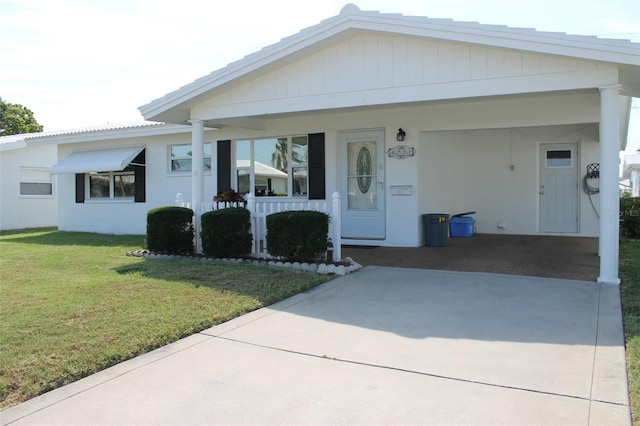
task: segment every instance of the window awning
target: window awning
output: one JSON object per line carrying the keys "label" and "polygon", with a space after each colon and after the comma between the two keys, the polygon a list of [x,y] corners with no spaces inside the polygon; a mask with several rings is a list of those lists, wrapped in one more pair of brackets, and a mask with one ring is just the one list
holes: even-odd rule
{"label": "window awning", "polygon": [[122,148],[102,150],[74,152],[64,158],[54,165],[51,171],[52,174],[79,173],[97,172],[120,171],[124,170],[145,147],[130,147],[128,148]]}

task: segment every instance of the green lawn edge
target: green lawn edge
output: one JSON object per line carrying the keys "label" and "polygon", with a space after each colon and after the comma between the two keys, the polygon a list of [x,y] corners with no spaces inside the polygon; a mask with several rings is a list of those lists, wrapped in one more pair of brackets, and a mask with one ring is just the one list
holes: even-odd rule
{"label": "green lawn edge", "polygon": [[246,264],[239,265],[178,259],[148,259],[126,256],[126,252],[142,249],[145,236],[60,232],[53,228],[0,232],[0,354],[0,407],[5,409],[134,357],[252,311],[272,304],[328,281],[334,277],[293,270]]}
{"label": "green lawn edge", "polygon": [[632,414],[632,420],[634,424],[640,424],[640,241],[623,238],[620,243],[620,271],[621,285],[620,289],[623,315],[628,380],[630,405]]}

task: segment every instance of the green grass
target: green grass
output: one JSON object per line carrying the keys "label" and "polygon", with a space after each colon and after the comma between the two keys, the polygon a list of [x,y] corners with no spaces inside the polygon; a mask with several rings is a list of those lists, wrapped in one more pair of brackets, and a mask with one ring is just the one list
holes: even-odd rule
{"label": "green grass", "polygon": [[236,265],[180,260],[157,259],[149,260],[125,256],[126,252],[143,248],[144,237],[59,232],[53,229],[0,232],[0,354],[0,407],[6,408],[163,345],[316,286],[330,278],[302,272],[249,265]]}
{"label": "green grass", "polygon": [[633,422],[635,424],[640,424],[640,241],[625,240],[621,241],[620,261],[621,293],[624,321],[625,337],[630,400]]}

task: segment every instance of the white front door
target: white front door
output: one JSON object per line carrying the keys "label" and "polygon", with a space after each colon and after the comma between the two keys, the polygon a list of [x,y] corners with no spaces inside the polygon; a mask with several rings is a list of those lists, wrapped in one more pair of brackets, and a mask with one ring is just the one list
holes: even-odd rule
{"label": "white front door", "polygon": [[573,233],[578,232],[578,172],[577,143],[566,143],[564,144],[541,144],[540,149],[541,160],[540,183],[540,232]]}
{"label": "white front door", "polygon": [[385,239],[385,195],[384,172],[384,131],[363,131],[357,132],[342,133],[341,137],[343,165],[342,178],[342,239]]}

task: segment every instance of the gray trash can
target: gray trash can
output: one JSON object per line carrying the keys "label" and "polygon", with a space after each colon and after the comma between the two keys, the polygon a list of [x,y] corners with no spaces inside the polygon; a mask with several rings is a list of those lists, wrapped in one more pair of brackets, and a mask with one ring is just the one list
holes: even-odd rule
{"label": "gray trash can", "polygon": [[441,247],[446,246],[448,242],[449,220],[449,214],[422,214],[424,236],[427,246],[436,247]]}

